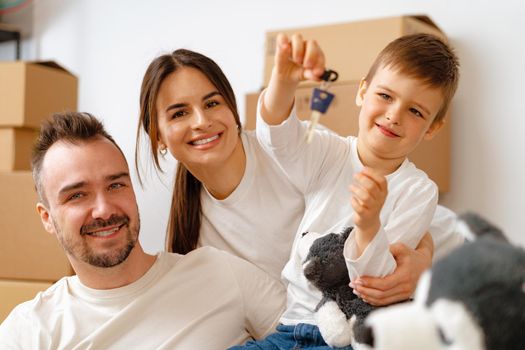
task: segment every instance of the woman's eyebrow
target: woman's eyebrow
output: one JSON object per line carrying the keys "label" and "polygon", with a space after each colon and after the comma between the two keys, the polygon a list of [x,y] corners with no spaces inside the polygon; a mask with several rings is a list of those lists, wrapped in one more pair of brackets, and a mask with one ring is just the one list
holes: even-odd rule
{"label": "woman's eyebrow", "polygon": [[202,99],[203,101],[212,97],[216,95],[221,95],[218,91],[214,91],[210,93],[205,95]]}

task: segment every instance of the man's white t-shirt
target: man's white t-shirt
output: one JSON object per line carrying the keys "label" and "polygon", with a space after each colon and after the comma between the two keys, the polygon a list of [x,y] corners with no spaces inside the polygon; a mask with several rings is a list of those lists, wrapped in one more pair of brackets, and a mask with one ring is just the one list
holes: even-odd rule
{"label": "man's white t-shirt", "polygon": [[147,273],[134,283],[120,288],[108,290],[94,290],[83,285],[76,276],[63,278],[47,290],[38,294],[35,298],[16,307],[0,327],[0,346],[1,350],[14,349],[160,349],[214,350],[240,344],[252,338],[261,338],[273,331],[284,306],[282,284],[269,277],[264,271],[232,255],[210,247],[204,247],[185,255],[159,253],[154,264]]}

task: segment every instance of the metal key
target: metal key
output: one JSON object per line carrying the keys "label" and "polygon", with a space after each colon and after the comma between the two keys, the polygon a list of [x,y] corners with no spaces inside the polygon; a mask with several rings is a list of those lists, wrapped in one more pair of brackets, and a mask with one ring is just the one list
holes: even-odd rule
{"label": "metal key", "polygon": [[338,79],[338,73],[332,70],[326,70],[321,77],[322,83],[320,88],[314,88],[312,96],[311,101],[310,107],[312,111],[310,119],[307,130],[305,136],[305,140],[308,144],[311,142],[314,131],[317,125],[322,114],[326,113],[327,110],[335,95],[329,92],[328,91],[329,84],[334,81]]}

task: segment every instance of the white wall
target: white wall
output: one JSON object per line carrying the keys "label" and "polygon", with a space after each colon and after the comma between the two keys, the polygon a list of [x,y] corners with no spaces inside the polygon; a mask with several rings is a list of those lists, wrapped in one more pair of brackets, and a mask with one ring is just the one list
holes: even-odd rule
{"label": "white wall", "polygon": [[[244,110],[244,94],[258,89],[262,83],[264,31],[291,27],[315,25],[402,14],[427,14],[447,33],[458,52],[462,66],[462,78],[453,110],[452,192],[442,197],[442,202],[457,211],[473,210],[483,214],[502,227],[515,242],[525,245],[521,210],[525,210],[525,165],[523,152],[525,145],[525,120],[522,106],[525,54],[523,17],[525,7],[520,0],[487,1],[447,0],[408,1],[394,0],[371,1],[337,0],[195,0],[191,1],[133,0],[38,0],[34,2],[35,34],[30,58],[55,59],[80,77],[79,109],[101,117],[110,131],[121,144],[131,164],[133,159],[140,81],[148,64],[156,55],[181,47],[194,49],[212,57],[223,69],[230,80],[237,95],[241,114]],[[162,249],[171,191],[169,176],[164,185],[153,175],[148,178],[146,190],[137,189],[143,228],[141,240],[146,249],[151,252]]]}

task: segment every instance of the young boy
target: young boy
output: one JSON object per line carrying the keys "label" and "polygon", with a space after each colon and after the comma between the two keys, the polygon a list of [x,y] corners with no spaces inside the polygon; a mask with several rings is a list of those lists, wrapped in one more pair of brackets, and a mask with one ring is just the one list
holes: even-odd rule
{"label": "young boy", "polygon": [[[267,152],[280,164],[290,179],[305,196],[306,210],[294,242],[290,258],[282,273],[287,289],[287,308],[282,317],[278,332],[261,341],[247,343],[245,348],[264,349],[281,349],[292,348],[298,344],[321,348],[327,347],[316,326],[315,309],[321,298],[321,293],[305,279],[302,265],[311,244],[318,235],[312,234],[302,235],[303,232],[315,232],[322,235],[331,232],[341,232],[345,227],[355,226],[346,243],[344,252],[351,281],[355,282],[360,275],[384,276],[394,271],[396,264],[388,248],[389,243],[400,241],[414,249],[428,228],[437,204],[438,190],[436,185],[407,159],[407,155],[424,139],[431,139],[441,127],[450,102],[456,90],[459,74],[457,57],[445,43],[432,35],[418,34],[400,38],[392,42],[379,54],[367,75],[361,82],[355,102],[360,108],[358,137],[342,138],[328,131],[316,131],[310,143],[304,142],[307,125],[296,118],[293,108],[295,90],[301,80],[318,80],[325,68],[323,53],[315,41],[304,41],[300,35],[295,35],[290,39],[283,35],[278,36],[274,68],[268,88],[260,97],[258,109],[257,136]],[[350,197],[346,190],[350,184]]]}

